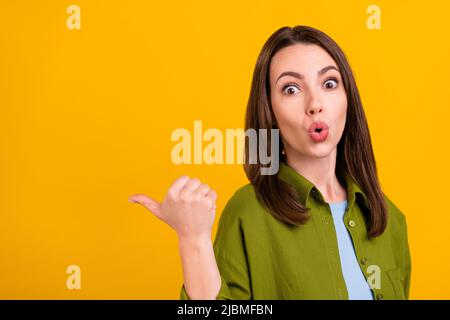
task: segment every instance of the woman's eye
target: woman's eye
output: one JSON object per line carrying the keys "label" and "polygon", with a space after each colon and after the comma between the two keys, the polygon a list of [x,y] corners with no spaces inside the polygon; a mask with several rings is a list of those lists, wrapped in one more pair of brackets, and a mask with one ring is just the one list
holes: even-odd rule
{"label": "woman's eye", "polygon": [[327,89],[332,89],[336,87],[337,87],[338,83],[338,80],[336,79],[330,79],[326,81],[325,84],[324,84]]}
{"label": "woman's eye", "polygon": [[296,93],[297,91],[295,90],[299,90],[296,86],[292,85],[288,85],[283,88],[283,92],[288,95],[292,95]]}

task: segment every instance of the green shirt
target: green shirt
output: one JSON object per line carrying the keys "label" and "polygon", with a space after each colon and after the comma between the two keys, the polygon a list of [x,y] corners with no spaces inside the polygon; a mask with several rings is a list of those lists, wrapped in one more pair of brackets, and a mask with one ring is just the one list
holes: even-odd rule
{"label": "green shirt", "polygon": [[[308,180],[284,163],[280,163],[279,177],[294,186],[298,192],[300,201],[309,208],[310,220],[304,224],[297,227],[290,226],[273,217],[258,201],[253,185],[248,184],[238,189],[227,203],[220,217],[216,237],[213,244],[215,255],[222,281],[221,287],[216,300],[231,299],[275,299],[348,299],[348,294],[341,268],[337,238],[329,204],[324,199],[319,190]],[[366,197],[355,181],[347,173],[346,177],[348,206],[344,216],[345,225],[351,236],[358,261],[365,278],[369,283],[375,299],[408,299],[411,273],[411,259],[409,249],[405,216],[385,195],[388,207],[388,223],[386,229],[382,235],[369,240],[364,217],[360,205],[368,206]],[[189,299],[183,283],[180,294],[181,301]]]}

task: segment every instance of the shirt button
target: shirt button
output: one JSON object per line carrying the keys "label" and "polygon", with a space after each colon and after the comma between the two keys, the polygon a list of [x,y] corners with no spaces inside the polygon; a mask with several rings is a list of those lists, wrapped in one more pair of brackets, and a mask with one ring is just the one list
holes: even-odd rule
{"label": "shirt button", "polygon": [[325,223],[326,224],[330,223],[328,222],[328,218],[325,216],[323,216],[323,220]]}
{"label": "shirt button", "polygon": [[355,227],[356,224],[354,220],[350,220],[348,223],[349,226],[351,227]]}
{"label": "shirt button", "polygon": [[366,258],[362,258],[361,261],[362,264],[365,265],[367,264],[367,259]]}
{"label": "shirt button", "polygon": [[383,299],[383,295],[379,293],[378,295],[377,293],[377,300],[382,300]]}

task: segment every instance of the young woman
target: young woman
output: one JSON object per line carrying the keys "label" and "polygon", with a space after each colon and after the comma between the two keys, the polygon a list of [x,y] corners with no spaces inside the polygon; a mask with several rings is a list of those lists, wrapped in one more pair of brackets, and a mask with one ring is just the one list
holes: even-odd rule
{"label": "young woman", "polygon": [[[256,63],[246,115],[246,129],[280,129],[280,167],[276,175],[262,175],[260,169],[265,165],[245,163],[244,168],[250,183],[236,191],[223,210],[214,243],[210,237],[215,215],[216,193],[199,180],[183,176],[176,180],[161,203],[141,194],[134,195],[131,200],[144,205],[177,232],[185,282],[180,290],[182,299],[408,299],[411,273],[411,263],[405,217],[381,190],[368,127],[357,87],[348,62],[343,52],[331,38],[319,30],[305,26],[279,28],[265,43]],[[250,150],[246,142],[246,155],[248,160]]]}

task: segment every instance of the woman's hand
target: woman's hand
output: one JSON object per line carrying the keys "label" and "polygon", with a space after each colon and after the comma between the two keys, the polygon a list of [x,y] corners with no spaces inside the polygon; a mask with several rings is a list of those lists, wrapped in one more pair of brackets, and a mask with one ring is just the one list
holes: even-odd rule
{"label": "woman's hand", "polygon": [[139,203],[148,209],[155,215],[174,229],[180,239],[198,239],[206,237],[210,238],[211,232],[215,217],[217,193],[206,184],[201,183],[199,179],[182,176],[172,183],[162,203],[142,194],[135,194],[128,199],[132,202]]}
{"label": "woman's hand", "polygon": [[142,204],[154,214],[174,229],[178,235],[180,254],[183,268],[184,286],[190,299],[216,299],[221,287],[221,278],[215,257],[211,237],[211,232],[215,217],[216,204],[216,192],[195,178],[191,179],[186,176],[181,176],[170,187],[162,203],[142,194],[137,194],[130,197],[130,201]]}

